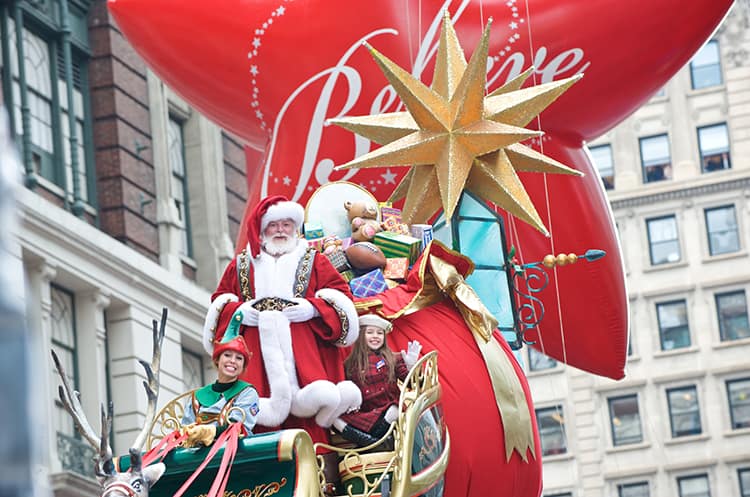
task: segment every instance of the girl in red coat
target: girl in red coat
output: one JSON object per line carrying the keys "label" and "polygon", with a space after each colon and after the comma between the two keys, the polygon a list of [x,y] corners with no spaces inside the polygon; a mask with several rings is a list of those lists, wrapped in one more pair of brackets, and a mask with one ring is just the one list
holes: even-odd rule
{"label": "girl in red coat", "polygon": [[419,342],[415,341],[409,343],[407,349],[397,356],[387,347],[385,336],[393,328],[390,322],[374,314],[359,316],[360,332],[350,354],[344,363],[346,378],[354,382],[362,391],[362,403],[359,411],[341,416],[334,421],[333,426],[340,431],[343,437],[361,446],[371,445],[384,436],[391,424],[398,416],[398,403],[400,392],[397,381],[405,379],[410,368],[417,362],[421,349]]}

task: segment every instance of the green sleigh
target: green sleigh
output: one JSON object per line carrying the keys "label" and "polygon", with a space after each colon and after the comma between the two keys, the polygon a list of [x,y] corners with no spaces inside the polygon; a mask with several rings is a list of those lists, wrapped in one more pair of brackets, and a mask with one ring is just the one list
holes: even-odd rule
{"label": "green sleigh", "polygon": [[[443,478],[450,453],[450,439],[444,420],[440,402],[441,387],[438,381],[437,352],[431,352],[420,359],[404,381],[399,401],[401,413],[384,440],[392,434],[394,450],[378,451],[380,442],[364,448],[354,448],[337,445],[313,444],[309,435],[304,430],[286,430],[249,436],[240,440],[236,457],[232,466],[224,497],[257,497],[277,496],[321,497],[324,482],[321,459],[315,456],[318,446],[339,453],[340,495],[355,496],[411,497],[417,495],[440,497],[443,492]],[[204,460],[209,448],[178,448],[170,452],[163,461],[168,469],[151,490],[151,497],[171,497]],[[179,428],[184,403],[190,391],[169,402],[158,414],[152,427],[147,447],[153,446],[165,435]],[[185,497],[202,497],[208,492],[221,460],[222,448],[185,493]]]}

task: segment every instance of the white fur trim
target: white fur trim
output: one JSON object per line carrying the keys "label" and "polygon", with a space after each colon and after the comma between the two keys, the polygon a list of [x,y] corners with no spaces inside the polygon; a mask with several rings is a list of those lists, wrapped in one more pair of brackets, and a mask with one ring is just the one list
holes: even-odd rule
{"label": "white fur trim", "polygon": [[338,415],[359,409],[362,402],[362,396],[360,388],[353,382],[349,380],[345,380],[338,383],[337,384],[341,398],[341,403],[339,407],[340,414]]}
{"label": "white fur trim", "polygon": [[291,201],[281,201],[269,206],[261,219],[261,224],[260,229],[262,233],[271,221],[278,221],[286,219],[290,219],[299,227],[301,226],[304,220],[304,208],[298,203]]}
{"label": "white fur trim", "polygon": [[335,342],[339,346],[350,346],[355,342],[359,334],[359,319],[353,301],[342,292],[334,289],[326,288],[318,290],[315,294],[315,297],[334,303],[343,310],[347,317],[349,322],[349,329],[344,342]]}
{"label": "white fur trim", "polygon": [[269,383],[270,397],[259,399],[259,412],[257,423],[264,426],[274,427],[279,425],[285,421],[290,412],[292,397],[292,382],[296,385],[296,374],[293,379],[289,377],[285,363],[286,355],[279,340],[279,335],[290,334],[289,322],[280,311],[269,311],[260,313],[258,326],[260,347],[267,379]]}
{"label": "white fur trim", "polygon": [[304,240],[300,240],[296,248],[290,253],[275,257],[263,251],[255,258],[251,259],[254,273],[254,294],[256,299],[267,297],[277,297],[291,300],[294,296],[293,287],[297,268],[300,260],[304,255],[308,245]]}
{"label": "white fur trim", "polygon": [[213,343],[220,312],[228,302],[236,302],[240,299],[234,294],[227,293],[217,296],[208,308],[204,324],[202,341],[204,348],[209,355],[212,356],[214,347]]}
{"label": "white fur trim", "polygon": [[324,410],[323,418],[328,418],[330,413],[334,411],[340,403],[340,397],[339,390],[333,382],[326,380],[316,380],[301,388],[294,396],[291,408],[291,413],[302,418],[309,418],[320,414]]}

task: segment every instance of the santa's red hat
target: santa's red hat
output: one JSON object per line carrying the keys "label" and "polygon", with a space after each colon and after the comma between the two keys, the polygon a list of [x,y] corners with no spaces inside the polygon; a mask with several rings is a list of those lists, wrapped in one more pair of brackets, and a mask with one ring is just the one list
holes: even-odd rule
{"label": "santa's red hat", "polygon": [[248,219],[247,226],[247,236],[252,257],[258,257],[261,248],[260,235],[270,222],[291,219],[299,228],[302,224],[304,220],[304,209],[300,204],[290,201],[285,197],[280,195],[275,195],[264,198],[256,205]]}

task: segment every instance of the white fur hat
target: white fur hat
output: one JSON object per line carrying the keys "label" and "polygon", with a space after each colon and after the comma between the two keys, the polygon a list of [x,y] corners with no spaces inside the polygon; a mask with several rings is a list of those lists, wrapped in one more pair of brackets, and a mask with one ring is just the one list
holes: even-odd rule
{"label": "white fur hat", "polygon": [[392,329],[392,325],[390,321],[375,314],[367,314],[359,316],[359,323],[360,327],[365,326],[374,326],[383,329],[385,333],[389,333]]}
{"label": "white fur hat", "polygon": [[270,205],[262,216],[260,230],[263,232],[270,222],[291,219],[299,229],[304,220],[304,208],[298,203],[291,201],[280,201]]}

